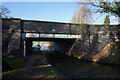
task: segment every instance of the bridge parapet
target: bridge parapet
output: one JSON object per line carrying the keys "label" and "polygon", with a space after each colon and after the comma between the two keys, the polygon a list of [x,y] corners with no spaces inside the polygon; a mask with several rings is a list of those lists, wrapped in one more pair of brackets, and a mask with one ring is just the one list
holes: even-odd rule
{"label": "bridge parapet", "polygon": [[64,23],[52,22],[38,21],[23,20],[22,23],[23,21],[22,25],[23,23],[23,31],[27,33],[27,32],[31,33],[29,32],[38,33],[44,33],[49,34],[47,33],[51,34],[49,33],[54,34],[80,34],[80,27],[82,27],[82,25],[70,24],[71,23],[67,24],[69,23]]}

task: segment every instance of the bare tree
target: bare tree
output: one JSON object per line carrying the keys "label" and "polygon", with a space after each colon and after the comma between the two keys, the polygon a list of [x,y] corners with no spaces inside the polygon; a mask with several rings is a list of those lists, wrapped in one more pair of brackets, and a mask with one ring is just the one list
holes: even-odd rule
{"label": "bare tree", "polygon": [[7,15],[11,12],[10,11],[8,7],[1,5],[0,6],[0,18],[7,18],[11,16]]}
{"label": "bare tree", "polygon": [[87,6],[89,4],[85,2],[78,2],[79,7],[77,9],[75,13],[72,18],[72,23],[83,24],[87,24],[89,21],[90,15],[90,11]]}

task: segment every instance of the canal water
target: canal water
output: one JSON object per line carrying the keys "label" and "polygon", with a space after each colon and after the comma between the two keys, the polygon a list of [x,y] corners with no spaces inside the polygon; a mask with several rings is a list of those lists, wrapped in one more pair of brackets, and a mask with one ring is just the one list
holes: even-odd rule
{"label": "canal water", "polygon": [[83,61],[71,56],[65,55],[67,54],[58,53],[54,52],[56,53],[49,53],[49,55],[47,55],[47,58],[49,62],[57,71],[63,75],[68,78],[119,78],[120,74],[119,75],[120,68],[118,66],[106,64],[100,64],[93,62]]}

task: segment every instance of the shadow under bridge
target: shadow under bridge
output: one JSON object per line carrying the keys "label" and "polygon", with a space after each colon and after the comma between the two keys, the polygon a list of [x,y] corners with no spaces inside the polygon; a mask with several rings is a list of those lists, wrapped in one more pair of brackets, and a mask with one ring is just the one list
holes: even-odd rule
{"label": "shadow under bridge", "polygon": [[[48,46],[47,44],[48,50],[46,51],[56,51],[60,53],[64,53],[68,52],[71,47],[75,41],[77,39],[75,38],[36,38],[28,37],[30,38],[26,38],[25,40],[25,44],[24,47],[25,45],[24,50],[24,56],[26,56],[31,55],[35,53],[32,46],[33,46],[33,43],[36,42],[43,43],[44,45],[44,42],[48,42],[49,44]],[[43,46],[41,45],[40,45],[41,47]],[[38,49],[40,52],[39,48]]]}

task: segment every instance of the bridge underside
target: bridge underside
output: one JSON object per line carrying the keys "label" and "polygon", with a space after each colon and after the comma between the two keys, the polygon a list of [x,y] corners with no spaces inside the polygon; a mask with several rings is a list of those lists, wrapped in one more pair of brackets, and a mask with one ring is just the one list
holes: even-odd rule
{"label": "bridge underside", "polygon": [[27,47],[26,48],[25,54],[26,56],[29,55],[34,54],[34,53],[32,49],[32,43],[33,41],[37,41],[44,42],[42,41],[52,42],[52,44],[50,44],[51,48],[55,51],[62,53],[66,53],[71,47],[74,42],[75,42],[76,38],[69,39],[63,38],[26,38],[24,42],[27,44],[23,45]]}

